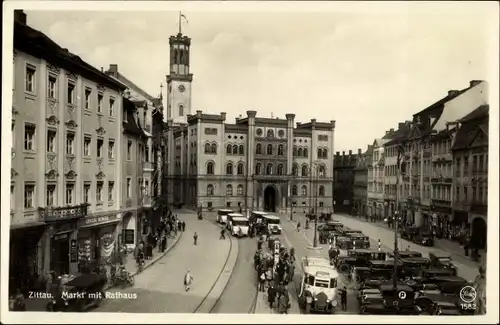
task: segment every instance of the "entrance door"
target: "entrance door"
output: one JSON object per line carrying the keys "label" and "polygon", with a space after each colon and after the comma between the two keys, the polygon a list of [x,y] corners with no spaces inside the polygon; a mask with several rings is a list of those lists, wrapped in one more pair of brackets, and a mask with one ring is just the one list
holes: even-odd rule
{"label": "entrance door", "polygon": [[275,212],[276,212],[276,191],[274,187],[272,186],[267,186],[265,190],[264,191],[264,211]]}
{"label": "entrance door", "polygon": [[486,223],[483,218],[478,217],[473,220],[472,225],[471,242],[473,246],[478,248],[480,249],[484,249],[486,245],[487,235],[487,228]]}
{"label": "entrance door", "polygon": [[51,269],[56,272],[57,275],[68,274],[69,272],[69,255],[70,251],[69,242],[70,233],[65,233],[63,234],[57,234],[52,238],[51,243],[52,252],[51,257]]}

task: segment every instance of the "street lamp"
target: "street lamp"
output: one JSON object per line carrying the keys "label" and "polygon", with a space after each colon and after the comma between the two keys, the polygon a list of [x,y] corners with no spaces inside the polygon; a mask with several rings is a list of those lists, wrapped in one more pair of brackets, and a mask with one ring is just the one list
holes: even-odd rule
{"label": "street lamp", "polygon": [[[316,161],[312,164],[314,167],[314,169],[312,167],[310,168],[311,180],[311,185],[313,186],[314,190],[314,221],[314,232],[313,243],[313,247],[316,248],[318,247],[317,238],[317,225],[318,221],[317,208],[318,193],[319,171],[319,166],[317,161]],[[313,178],[313,174],[314,171],[316,172],[314,180]]]}
{"label": "street lamp", "polygon": [[403,151],[404,149],[403,145],[398,146],[396,176],[396,209],[394,213],[395,214],[393,222],[394,224],[394,259],[393,290],[396,297],[396,302],[398,298],[397,288],[398,280],[397,264],[398,250],[398,240],[397,233],[398,235],[399,215],[399,181],[401,169]]}

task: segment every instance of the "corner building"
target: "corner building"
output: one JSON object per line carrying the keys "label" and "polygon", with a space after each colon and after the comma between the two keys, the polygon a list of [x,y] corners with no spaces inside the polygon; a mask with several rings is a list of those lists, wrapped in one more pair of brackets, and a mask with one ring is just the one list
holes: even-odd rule
{"label": "corner building", "polygon": [[168,121],[168,137],[175,145],[168,164],[175,167],[169,169],[172,189],[169,193],[169,202],[180,203],[190,206],[200,206],[205,210],[224,208],[263,210],[284,213],[293,205],[308,211],[316,206],[319,212],[331,211],[333,203],[332,191],[333,175],[333,160],[330,156],[334,149],[334,138],[335,120],[324,124],[313,119],[308,123],[297,123],[294,128],[294,114],[287,114],[285,119],[261,118],[256,116],[256,111],[247,111],[247,118],[237,118],[235,124],[226,123],[226,114],[212,115],[197,111],[195,115],[188,115],[188,125],[175,126],[171,120]]}

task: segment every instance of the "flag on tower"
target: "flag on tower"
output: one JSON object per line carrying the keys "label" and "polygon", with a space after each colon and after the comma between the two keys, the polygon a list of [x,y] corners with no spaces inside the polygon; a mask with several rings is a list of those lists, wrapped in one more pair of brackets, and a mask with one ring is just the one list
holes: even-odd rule
{"label": "flag on tower", "polygon": [[188,22],[187,18],[184,14],[180,13],[180,16],[182,19],[183,17],[187,24]]}

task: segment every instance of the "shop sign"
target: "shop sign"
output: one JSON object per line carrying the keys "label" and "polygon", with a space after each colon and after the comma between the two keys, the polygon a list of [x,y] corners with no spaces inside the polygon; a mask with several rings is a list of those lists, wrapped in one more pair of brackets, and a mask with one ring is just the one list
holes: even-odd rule
{"label": "shop sign", "polygon": [[68,238],[69,234],[67,231],[66,233],[54,235],[53,239],[56,240],[63,240]]}
{"label": "shop sign", "polygon": [[72,239],[70,243],[70,261],[71,263],[75,263],[78,262],[78,252],[77,241],[76,239]]}
{"label": "shop sign", "polygon": [[81,219],[80,222],[80,227],[84,227],[89,226],[103,224],[111,222],[114,222],[118,220],[118,214],[110,214],[108,215],[95,216],[91,216]]}
{"label": "shop sign", "polygon": [[81,205],[65,207],[47,208],[39,208],[40,217],[47,222],[51,222],[64,221],[82,217],[87,214],[87,210],[88,204],[81,204]]}
{"label": "shop sign", "polygon": [[127,244],[134,244],[135,240],[135,238],[134,229],[125,229],[124,232],[124,243]]}

